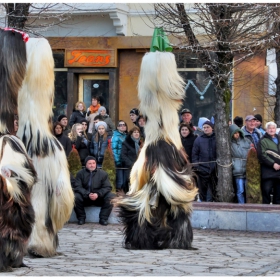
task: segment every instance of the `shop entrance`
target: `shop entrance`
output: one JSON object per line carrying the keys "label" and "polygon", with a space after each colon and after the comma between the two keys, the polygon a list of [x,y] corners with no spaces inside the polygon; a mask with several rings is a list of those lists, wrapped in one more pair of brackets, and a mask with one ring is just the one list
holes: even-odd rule
{"label": "shop entrance", "polygon": [[107,109],[108,112],[109,108],[109,74],[80,74],[79,77],[79,81],[78,100],[82,100],[86,105],[87,109],[91,104],[91,100],[92,96],[99,96],[101,100],[101,104]]}

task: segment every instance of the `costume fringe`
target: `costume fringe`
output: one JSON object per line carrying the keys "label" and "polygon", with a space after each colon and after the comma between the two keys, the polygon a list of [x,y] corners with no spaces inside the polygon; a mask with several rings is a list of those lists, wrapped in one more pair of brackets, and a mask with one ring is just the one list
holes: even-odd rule
{"label": "costume fringe", "polygon": [[16,32],[10,31],[5,31],[0,28],[0,101],[0,133],[3,134],[9,133],[14,134],[14,115],[17,111],[17,102],[18,92],[22,84],[25,75],[26,63],[26,47],[21,34]]}
{"label": "costume fringe", "polygon": [[131,184],[129,192],[124,196],[117,197],[113,202],[118,208],[120,220],[124,226],[125,248],[138,249],[162,249],[166,248],[181,249],[192,249],[191,245],[193,238],[190,216],[192,211],[192,202],[197,194],[197,190],[189,162],[182,146],[178,128],[178,115],[177,111],[180,107],[184,96],[184,82],[177,72],[174,55],[170,53],[155,52],[146,54],[143,58],[139,77],[138,94],[140,101],[140,110],[147,119],[145,127],[145,143],[132,169],[130,180]]}
{"label": "costume fringe", "polygon": [[36,219],[29,243],[28,248],[28,252],[35,256],[46,257],[55,256],[58,243],[57,233],[69,219],[74,205],[74,195],[71,187],[69,170],[65,153],[62,146],[52,134],[50,127],[54,94],[54,63],[51,48],[47,40],[43,38],[38,39],[32,38],[27,43],[27,64],[26,75],[21,89],[19,93],[19,129],[17,134],[22,140],[26,147],[27,152],[32,158],[38,174],[38,182],[33,187],[31,200],[36,215]]}
{"label": "costume fringe", "polygon": [[34,211],[31,202],[31,190],[37,178],[35,169],[25,150],[24,146],[18,138],[10,135],[7,135],[0,137],[0,149],[1,153],[0,158],[0,240],[0,271],[11,271],[13,267],[17,267],[24,266],[23,261],[23,257],[26,252],[28,239],[29,239],[35,219]]}

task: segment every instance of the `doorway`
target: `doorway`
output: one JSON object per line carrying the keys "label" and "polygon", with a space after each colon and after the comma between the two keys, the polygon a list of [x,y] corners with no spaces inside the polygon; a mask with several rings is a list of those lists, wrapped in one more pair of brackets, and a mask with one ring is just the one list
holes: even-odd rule
{"label": "doorway", "polygon": [[108,114],[109,106],[109,74],[80,74],[79,77],[79,82],[78,99],[83,101],[86,105],[87,109],[91,104],[91,100],[92,96],[99,96],[101,105],[105,107],[107,111],[107,115]]}

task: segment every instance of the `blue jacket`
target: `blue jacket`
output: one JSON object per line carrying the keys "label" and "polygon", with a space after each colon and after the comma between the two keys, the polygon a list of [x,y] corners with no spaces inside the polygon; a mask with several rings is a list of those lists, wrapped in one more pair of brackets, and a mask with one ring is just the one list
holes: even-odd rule
{"label": "blue jacket", "polygon": [[210,174],[215,170],[216,166],[216,162],[208,163],[201,163],[203,162],[216,161],[216,146],[215,133],[212,133],[209,137],[205,134],[204,134],[200,136],[195,139],[192,151],[192,163],[196,163],[201,162],[200,164],[194,164],[194,168],[199,171],[201,172]]}
{"label": "blue jacket", "polygon": [[95,134],[92,138],[92,140],[90,146],[90,154],[94,156],[96,159],[98,164],[102,164],[104,157],[104,155],[108,145],[108,138],[104,139],[103,138],[98,136],[98,141],[96,141],[96,136]]}
{"label": "blue jacket", "polygon": [[118,130],[114,130],[113,134],[112,143],[112,149],[114,156],[116,166],[122,166],[121,155],[122,144],[124,141],[126,137],[126,133],[119,132]]}

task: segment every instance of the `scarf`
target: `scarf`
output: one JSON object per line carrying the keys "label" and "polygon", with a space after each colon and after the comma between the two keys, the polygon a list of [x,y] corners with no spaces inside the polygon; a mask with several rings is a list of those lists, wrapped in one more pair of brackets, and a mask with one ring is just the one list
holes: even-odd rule
{"label": "scarf", "polygon": [[97,106],[90,105],[89,109],[91,113],[92,114],[98,112],[98,110],[101,105],[99,104],[95,105]]}
{"label": "scarf", "polygon": [[136,155],[138,155],[139,147],[140,137],[139,139],[135,139],[135,138],[131,136],[131,138],[135,143],[135,144]]}

